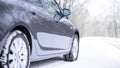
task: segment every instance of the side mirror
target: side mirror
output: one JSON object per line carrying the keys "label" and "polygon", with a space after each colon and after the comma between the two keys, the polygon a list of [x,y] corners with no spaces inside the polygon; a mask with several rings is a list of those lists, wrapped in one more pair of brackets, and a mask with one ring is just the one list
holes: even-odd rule
{"label": "side mirror", "polygon": [[69,9],[64,8],[63,10],[63,14],[64,16],[68,16],[72,13],[71,12]]}

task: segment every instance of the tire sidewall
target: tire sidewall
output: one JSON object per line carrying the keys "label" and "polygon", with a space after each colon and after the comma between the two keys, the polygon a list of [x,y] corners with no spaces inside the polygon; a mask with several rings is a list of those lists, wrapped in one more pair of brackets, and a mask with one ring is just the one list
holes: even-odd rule
{"label": "tire sidewall", "polygon": [[[72,44],[70,52],[70,56],[74,59],[72,60],[77,60],[78,59],[79,51],[79,37],[75,34],[72,39]],[[77,49],[78,49],[77,51],[77,55],[78,56],[74,57],[72,52],[73,44],[75,38],[76,38],[78,42]]]}

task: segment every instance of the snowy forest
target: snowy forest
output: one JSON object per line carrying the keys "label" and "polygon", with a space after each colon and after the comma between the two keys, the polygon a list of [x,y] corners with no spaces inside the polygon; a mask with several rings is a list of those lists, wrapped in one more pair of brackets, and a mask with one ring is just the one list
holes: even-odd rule
{"label": "snowy forest", "polygon": [[69,18],[71,19],[71,21],[75,23],[75,24],[79,29],[81,37],[90,36],[99,36],[114,37],[120,37],[120,0],[56,0],[62,7],[63,8],[68,8],[70,9],[72,13]]}

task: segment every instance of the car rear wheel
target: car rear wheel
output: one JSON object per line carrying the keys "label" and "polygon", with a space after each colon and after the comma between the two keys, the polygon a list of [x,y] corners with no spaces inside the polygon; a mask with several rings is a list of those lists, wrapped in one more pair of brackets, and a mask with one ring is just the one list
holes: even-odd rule
{"label": "car rear wheel", "polygon": [[4,47],[2,57],[3,59],[1,63],[2,68],[29,68],[29,57],[30,49],[29,51],[30,47],[29,49],[29,43],[26,36],[25,37],[25,33],[24,35],[21,31],[16,30],[18,31],[13,31],[9,36]]}
{"label": "car rear wheel", "polygon": [[66,61],[73,61],[77,60],[79,51],[79,39],[77,35],[74,35],[73,37],[71,50],[70,50],[69,54],[64,55],[65,62]]}

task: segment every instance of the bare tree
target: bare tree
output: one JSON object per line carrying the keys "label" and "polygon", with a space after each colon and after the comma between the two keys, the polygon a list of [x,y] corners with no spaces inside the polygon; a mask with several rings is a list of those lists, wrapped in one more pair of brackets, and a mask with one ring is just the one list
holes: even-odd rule
{"label": "bare tree", "polygon": [[113,2],[113,5],[110,9],[112,10],[111,15],[111,16],[106,17],[109,18],[109,24],[107,26],[109,35],[108,33],[108,36],[113,37],[120,37],[120,1],[118,0],[113,0],[112,4]]}
{"label": "bare tree", "polygon": [[83,36],[84,36],[85,32],[85,30],[84,30],[86,25],[85,24],[87,23],[87,19],[89,16],[88,11],[86,7],[88,2],[90,1],[88,0],[79,0],[81,1],[77,1],[76,3],[72,8],[72,13],[74,14],[71,15],[71,19],[76,25],[80,30],[80,35]]}

